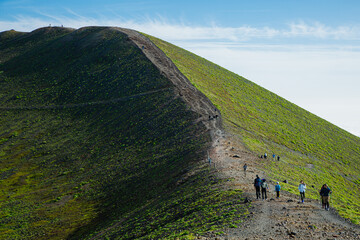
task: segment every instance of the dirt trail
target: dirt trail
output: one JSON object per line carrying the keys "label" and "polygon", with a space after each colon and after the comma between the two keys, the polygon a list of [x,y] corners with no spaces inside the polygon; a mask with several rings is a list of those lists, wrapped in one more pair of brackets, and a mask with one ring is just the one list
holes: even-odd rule
{"label": "dirt trail", "polygon": [[[360,228],[340,218],[334,210],[326,211],[322,209],[319,201],[306,199],[304,203],[299,203],[299,197],[295,195],[282,191],[279,199],[276,199],[273,182],[269,184],[268,200],[256,200],[253,182],[257,174],[262,178],[266,178],[263,172],[258,170],[256,166],[259,161],[273,161],[270,159],[259,159],[245,149],[231,137],[223,137],[218,139],[211,154],[212,159],[215,164],[216,168],[221,176],[235,179],[227,183],[226,187],[236,189],[242,189],[252,204],[250,211],[250,217],[237,228],[227,229],[224,236],[207,238],[208,239],[360,239]],[[243,166],[246,162],[248,166],[246,174],[244,173]]]}
{"label": "dirt trail", "polygon": [[111,104],[117,103],[123,101],[128,101],[128,100],[152,94],[165,91],[170,91],[170,89],[168,88],[162,88],[164,89],[160,89],[141,93],[129,96],[107,100],[90,102],[87,102],[75,104],[52,105],[23,106],[9,107],[4,107],[0,106],[0,110],[7,110],[5,111],[14,110],[24,110],[22,111],[31,110],[35,110],[56,109],[65,109],[83,107],[98,105]]}

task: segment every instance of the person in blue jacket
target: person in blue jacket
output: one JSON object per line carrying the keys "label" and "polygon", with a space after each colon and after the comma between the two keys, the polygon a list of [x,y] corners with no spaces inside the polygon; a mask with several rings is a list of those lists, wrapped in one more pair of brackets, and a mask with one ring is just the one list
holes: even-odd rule
{"label": "person in blue jacket", "polygon": [[298,188],[300,193],[300,199],[302,203],[304,203],[305,195],[306,185],[302,179],[300,182],[300,184]]}
{"label": "person in blue jacket", "polygon": [[278,181],[276,185],[275,184],[276,198],[278,199],[280,197],[280,193],[281,187]]}

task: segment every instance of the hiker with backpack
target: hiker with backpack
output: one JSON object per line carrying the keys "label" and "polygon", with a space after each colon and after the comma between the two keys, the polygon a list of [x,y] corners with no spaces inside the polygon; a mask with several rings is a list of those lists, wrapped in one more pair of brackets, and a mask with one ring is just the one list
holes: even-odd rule
{"label": "hiker with backpack", "polygon": [[329,211],[329,201],[330,195],[332,192],[330,188],[325,184],[324,184],[321,189],[320,191],[320,195],[322,200],[322,207],[325,208],[326,211]]}
{"label": "hiker with backpack", "polygon": [[305,195],[306,184],[305,184],[303,180],[302,181],[301,179],[300,184],[298,188],[300,193],[300,199],[302,203],[304,203]]}
{"label": "hiker with backpack", "polygon": [[256,177],[254,181],[254,186],[256,190],[256,198],[258,199],[260,198],[260,194],[261,180],[257,174]]}
{"label": "hiker with backpack", "polygon": [[266,179],[262,179],[261,186],[262,200],[264,200],[264,196],[266,201],[267,199],[267,193],[268,185],[266,181]]}
{"label": "hiker with backpack", "polygon": [[281,187],[278,181],[277,184],[275,186],[276,198],[278,199],[280,197],[280,193]]}

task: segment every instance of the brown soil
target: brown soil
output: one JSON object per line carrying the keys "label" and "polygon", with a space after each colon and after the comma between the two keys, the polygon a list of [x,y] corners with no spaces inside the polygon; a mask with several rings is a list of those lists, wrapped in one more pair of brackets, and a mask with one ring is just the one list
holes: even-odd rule
{"label": "brown soil", "polygon": [[[250,215],[238,228],[224,229],[224,236],[217,236],[197,237],[201,239],[360,239],[360,230],[359,226],[351,224],[338,216],[335,210],[326,211],[321,208],[319,201],[307,199],[304,203],[298,203],[298,196],[283,191],[279,199],[275,198],[273,182],[269,184],[268,200],[256,200],[253,184],[254,179],[257,174],[262,178],[266,178],[264,172],[260,171],[258,166],[269,160],[260,159],[250,152],[246,150],[236,138],[224,133],[221,127],[221,116],[219,112],[207,97],[196,89],[190,82],[176,67],[170,59],[147,38],[135,31],[127,29],[114,28],[128,35],[128,36],[144,53],[175,86],[178,96],[188,104],[191,110],[200,114],[198,121],[202,122],[211,133],[213,140],[210,156],[219,176],[225,178],[230,178],[234,179],[226,184],[225,188],[242,189],[251,202]],[[243,166],[247,162],[248,170],[244,173]],[[219,118],[213,118],[216,114]]]}

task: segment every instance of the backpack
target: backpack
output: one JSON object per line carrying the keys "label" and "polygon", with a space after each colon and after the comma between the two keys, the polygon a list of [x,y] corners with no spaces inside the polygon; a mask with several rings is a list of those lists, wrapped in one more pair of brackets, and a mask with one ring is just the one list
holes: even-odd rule
{"label": "backpack", "polygon": [[267,183],[266,182],[262,182],[261,185],[262,188],[267,188]]}
{"label": "backpack", "polygon": [[262,186],[261,185],[261,179],[260,178],[256,178],[255,180],[255,184],[254,185],[258,187]]}

